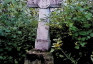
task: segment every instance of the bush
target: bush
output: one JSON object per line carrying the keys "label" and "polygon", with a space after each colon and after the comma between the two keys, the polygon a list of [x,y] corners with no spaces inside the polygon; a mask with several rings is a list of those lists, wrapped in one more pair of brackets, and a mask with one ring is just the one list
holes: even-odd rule
{"label": "bush", "polygon": [[[60,43],[55,43],[57,44],[55,45],[53,45],[53,49],[56,50],[60,49],[62,52],[57,55],[60,55],[61,54],[68,59],[74,64],[75,64],[79,63],[77,62],[90,63],[90,61],[91,61],[90,56],[93,50],[92,51],[93,47],[92,46],[90,50],[89,45],[90,44],[89,40],[93,38],[93,28],[92,30],[93,26],[93,8],[91,4],[89,4],[93,2],[91,1],[92,2],[85,0],[86,1],[74,0],[65,0],[67,1],[63,3],[66,3],[61,6],[63,7],[53,12],[52,13],[51,18],[51,22],[50,27],[51,25],[51,33],[52,37],[50,38],[55,39],[61,38],[59,39],[61,39],[63,44],[62,46],[58,46],[58,48],[56,48],[56,46],[57,45]],[[90,60],[87,61],[81,60],[82,59],[80,58],[85,58],[86,55],[86,59],[90,59]],[[58,40],[57,42],[59,42]],[[79,58],[80,60],[78,60]],[[54,34],[56,35],[53,35]]]}
{"label": "bush", "polygon": [[33,46],[35,41],[36,29],[37,25],[37,21],[34,17],[33,10],[32,8],[30,12],[30,9],[28,9],[24,0],[5,0],[1,2],[0,5],[0,13],[1,11],[0,16],[0,64],[23,64],[24,58],[27,50],[31,50],[29,49],[33,48]]}

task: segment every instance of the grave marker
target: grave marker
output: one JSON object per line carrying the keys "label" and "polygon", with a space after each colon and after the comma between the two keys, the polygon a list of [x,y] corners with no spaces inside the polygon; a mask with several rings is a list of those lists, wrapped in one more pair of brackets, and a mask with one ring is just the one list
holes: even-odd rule
{"label": "grave marker", "polygon": [[61,4],[62,0],[28,0],[27,5],[29,7],[35,8],[39,8],[39,19],[37,31],[37,35],[35,43],[35,48],[36,50],[40,50],[44,51],[49,50],[50,45],[51,43],[50,44],[49,30],[49,26],[45,24],[48,23],[49,23],[49,19],[48,19],[50,12],[50,8],[57,8],[61,6]]}

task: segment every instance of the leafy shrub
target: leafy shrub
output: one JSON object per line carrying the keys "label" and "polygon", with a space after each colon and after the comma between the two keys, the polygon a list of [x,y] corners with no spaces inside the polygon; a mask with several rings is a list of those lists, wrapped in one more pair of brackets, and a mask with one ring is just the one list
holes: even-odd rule
{"label": "leafy shrub", "polygon": [[[89,43],[88,41],[92,38],[93,38],[93,9],[92,4],[91,6],[92,1],[86,1],[88,0],[83,1],[77,0],[67,0],[63,3],[62,8],[55,10],[57,11],[52,12],[51,19],[51,25],[50,23],[51,29],[51,35],[55,37],[50,37],[53,39],[57,38],[55,39],[61,38],[63,45],[64,46],[59,47],[58,49],[60,50],[61,47],[62,52],[64,48],[65,52],[66,55],[65,56],[63,52],[60,53],[58,52],[59,54],[58,55],[62,54],[63,55],[67,58],[68,55],[70,61],[71,57],[70,56],[71,56],[76,59],[77,58],[78,60],[79,58],[81,62],[84,62],[80,59],[83,57],[84,59],[85,55],[87,58],[87,55],[89,59],[90,57],[90,56],[93,50],[86,47],[90,44]],[[77,64],[72,61],[71,62],[74,64]],[[72,54],[69,56],[70,52]],[[86,61],[84,61],[87,63],[90,63]],[[70,47],[70,48],[67,47],[71,46]],[[54,50],[56,49],[54,48],[53,48]]]}
{"label": "leafy shrub", "polygon": [[[53,21],[51,25],[50,26],[52,25],[55,29],[54,25],[55,26],[59,27],[56,29],[60,29],[61,28],[63,30],[62,33],[65,34],[71,35],[76,41],[75,44],[76,42],[76,48],[77,48],[81,47],[79,46],[84,47],[86,43],[86,40],[91,39],[89,38],[93,37],[93,28],[92,30],[93,24],[92,26],[93,22],[92,23],[93,19],[93,14],[92,16],[93,13],[92,6],[88,5],[86,2],[78,1],[79,2],[75,1],[72,1],[72,3],[67,2],[67,3],[66,7],[64,4],[64,8],[61,8],[59,13],[58,11],[52,13],[54,14],[51,16],[53,16],[52,21]],[[64,32],[66,33],[63,33]]]}
{"label": "leafy shrub", "polygon": [[26,52],[26,50],[31,50],[29,49],[33,48],[34,43],[35,39],[36,31],[37,22],[35,18],[34,17],[33,10],[32,8],[30,12],[30,9],[28,9],[24,0],[5,0],[1,2],[0,5],[0,13],[1,11],[0,16],[0,64],[23,64],[24,59]]}

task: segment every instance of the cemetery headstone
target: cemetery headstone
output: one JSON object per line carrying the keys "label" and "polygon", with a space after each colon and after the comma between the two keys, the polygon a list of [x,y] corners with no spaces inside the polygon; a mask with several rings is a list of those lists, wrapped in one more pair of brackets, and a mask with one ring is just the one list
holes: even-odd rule
{"label": "cemetery headstone", "polygon": [[[48,16],[49,18],[50,12],[50,8],[57,8],[61,6],[61,4],[62,0],[28,0],[27,5],[28,7],[35,8],[39,8],[39,18],[38,22],[37,35],[35,43],[35,50],[30,50],[32,51],[27,52],[27,56],[25,60],[25,63],[23,64],[54,64],[53,61],[53,55],[52,57],[51,53],[47,52],[44,51],[48,51],[51,43],[50,44],[51,40],[50,42],[49,30],[49,26],[47,25],[46,24],[50,22]],[[43,51],[45,52],[40,52]],[[37,51],[38,50],[40,51]]]}
{"label": "cemetery headstone", "polygon": [[50,42],[49,31],[49,26],[45,24],[49,23],[49,19],[48,19],[50,12],[50,8],[55,8],[60,7],[62,0],[28,0],[27,4],[29,8],[30,7],[35,8],[39,8],[39,19],[37,31],[37,35],[35,43],[35,48],[36,50],[40,50],[45,51],[49,49],[51,42],[50,44],[51,40]]}

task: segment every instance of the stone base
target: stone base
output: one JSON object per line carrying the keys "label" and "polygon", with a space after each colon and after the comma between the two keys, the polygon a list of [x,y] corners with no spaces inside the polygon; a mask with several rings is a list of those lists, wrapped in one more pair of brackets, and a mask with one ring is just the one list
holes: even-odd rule
{"label": "stone base", "polygon": [[28,52],[27,53],[27,57],[26,55],[25,63],[23,64],[54,64],[54,60],[52,54],[48,52],[35,51],[30,51]]}
{"label": "stone base", "polygon": [[41,39],[36,39],[35,44],[35,48],[36,50],[47,51],[49,50],[51,42],[48,38],[47,40]]}

